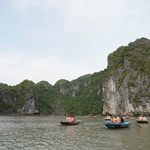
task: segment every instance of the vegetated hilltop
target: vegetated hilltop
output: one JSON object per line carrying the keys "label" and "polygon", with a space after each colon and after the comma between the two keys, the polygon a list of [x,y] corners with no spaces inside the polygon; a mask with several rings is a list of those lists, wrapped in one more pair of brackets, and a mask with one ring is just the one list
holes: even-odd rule
{"label": "vegetated hilltop", "polygon": [[53,86],[46,81],[42,81],[35,84],[34,82],[27,80],[25,80],[19,84],[15,86],[9,86],[5,84],[1,83],[0,86],[0,113],[3,114],[57,114],[61,115],[64,114],[73,113],[77,115],[83,115],[94,114],[92,115],[101,114],[102,112],[102,103],[101,98],[102,100],[101,85],[103,71],[98,73],[91,74],[80,77],[77,79],[70,82],[64,79],[57,81],[57,83]]}
{"label": "vegetated hilltop", "polygon": [[84,75],[70,82],[66,80],[62,79],[56,82],[57,83],[53,86],[46,81],[41,81],[36,84],[32,81],[26,80],[15,86],[9,86],[6,84],[0,83],[0,114],[64,114],[73,113],[76,115],[86,115],[93,114],[93,115],[110,113],[111,114],[117,114],[122,112],[127,115],[150,114],[150,65],[150,40],[145,38],[141,38],[131,43],[127,46],[122,46],[108,56],[108,67],[104,71],[96,72],[98,73]]}

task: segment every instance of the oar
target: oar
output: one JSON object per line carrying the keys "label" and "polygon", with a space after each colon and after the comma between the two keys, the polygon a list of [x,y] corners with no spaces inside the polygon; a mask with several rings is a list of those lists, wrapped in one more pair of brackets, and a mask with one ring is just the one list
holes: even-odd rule
{"label": "oar", "polygon": [[143,128],[141,126],[137,124],[136,126],[141,127],[139,128]]}

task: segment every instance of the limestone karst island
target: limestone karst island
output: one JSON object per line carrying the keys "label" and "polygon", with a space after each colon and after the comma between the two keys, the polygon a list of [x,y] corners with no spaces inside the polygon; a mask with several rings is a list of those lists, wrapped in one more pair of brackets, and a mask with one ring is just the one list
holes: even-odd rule
{"label": "limestone karst island", "polygon": [[150,40],[146,38],[141,38],[131,42],[125,46],[121,46],[115,51],[108,56],[108,65],[106,69],[102,71],[96,72],[92,74],[87,74],[80,77],[70,82],[61,78],[56,84],[52,86],[49,82],[45,81],[40,81],[36,84],[33,82],[26,79],[19,84],[12,86],[8,86],[7,83],[0,83],[0,114],[23,114],[27,115],[42,114],[50,115],[52,114],[59,115],[68,114],[72,113],[76,115],[102,115],[111,114],[113,115],[123,113],[124,115],[137,116],[141,114],[150,115]]}

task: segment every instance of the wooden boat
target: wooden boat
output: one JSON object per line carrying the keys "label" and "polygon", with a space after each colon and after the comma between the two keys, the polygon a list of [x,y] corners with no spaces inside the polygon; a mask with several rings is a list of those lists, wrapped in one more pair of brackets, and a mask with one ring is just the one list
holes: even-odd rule
{"label": "wooden boat", "polygon": [[131,122],[122,122],[119,124],[118,124],[111,122],[108,122],[104,123],[105,126],[112,129],[124,128],[128,128],[130,126]]}
{"label": "wooden boat", "polygon": [[62,126],[63,125],[67,125],[65,126],[70,125],[77,125],[82,121],[80,120],[74,120],[76,121],[69,122],[63,121],[65,122],[60,122]]}
{"label": "wooden boat", "polygon": [[148,120],[143,120],[137,119],[137,122],[140,123],[148,123]]}
{"label": "wooden boat", "polygon": [[105,118],[106,121],[110,121],[112,119],[110,118]]}

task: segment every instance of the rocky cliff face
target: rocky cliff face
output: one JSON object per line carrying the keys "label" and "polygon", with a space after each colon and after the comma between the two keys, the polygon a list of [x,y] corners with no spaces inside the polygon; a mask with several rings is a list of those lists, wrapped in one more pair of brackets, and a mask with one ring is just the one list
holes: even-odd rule
{"label": "rocky cliff face", "polygon": [[[133,86],[127,87],[127,86],[129,82],[125,81],[122,84],[122,86],[118,87],[117,83],[115,82],[116,78],[112,78],[112,77],[104,84],[103,91],[103,114],[109,113],[112,114],[118,114],[122,113],[126,115],[136,115],[143,114],[147,115],[150,114],[150,100],[149,96],[145,95],[146,96],[142,96],[143,91],[147,91],[148,92],[150,92],[150,89],[148,88],[148,91],[147,90],[147,88],[149,85],[150,83],[148,82],[147,81],[147,85],[142,86],[132,87]],[[139,81],[134,81],[138,84]],[[139,82],[145,82],[143,81],[139,80],[141,81]]]}
{"label": "rocky cliff face", "polygon": [[[137,115],[142,114],[149,115],[150,113],[150,78],[149,74],[150,75],[148,71],[150,68],[148,64],[150,60],[150,41],[142,38],[142,39],[138,40],[126,47],[122,48],[123,47],[120,48],[109,57],[108,58],[108,63],[109,61],[108,68],[107,68],[110,73],[108,77],[104,83],[103,84],[103,99],[102,97],[103,105],[103,114],[109,113],[112,114],[118,114],[122,113],[126,115]],[[120,60],[114,60],[117,59],[113,56],[115,55],[121,58]],[[120,53],[118,56],[116,55]]]}
{"label": "rocky cliff face", "polygon": [[32,98],[26,101],[26,102],[21,109],[19,109],[21,108],[17,109],[17,113],[20,114],[26,114],[30,115],[35,113],[38,112],[38,111],[35,106],[35,100]]}
{"label": "rocky cliff face", "polygon": [[141,38],[132,43],[127,46],[122,46],[108,56],[108,67],[103,71],[92,74],[85,75],[77,79],[70,82],[66,80],[62,79],[60,80],[53,86],[46,81],[42,81],[36,84],[31,81],[25,80],[19,84],[15,86],[9,86],[5,84],[0,83],[0,113],[3,114],[33,114],[39,112],[43,114],[64,114],[73,113],[77,115],[86,115],[91,114],[95,115],[100,114],[118,114],[122,113],[125,115],[137,115],[141,114],[150,115],[150,49],[150,40],[143,38]]}

